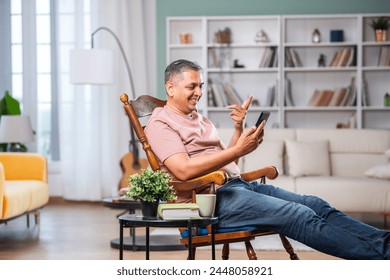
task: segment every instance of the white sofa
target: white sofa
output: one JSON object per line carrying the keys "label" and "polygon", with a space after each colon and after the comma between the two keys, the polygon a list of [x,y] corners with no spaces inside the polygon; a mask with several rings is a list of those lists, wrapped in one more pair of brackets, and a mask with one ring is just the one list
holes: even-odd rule
{"label": "white sofa", "polygon": [[[263,143],[257,150],[243,158],[240,162],[241,171],[250,171],[263,166],[274,165],[280,170],[280,176],[275,180],[267,181],[272,184],[297,193],[315,195],[325,199],[335,207],[345,212],[376,213],[390,215],[390,130],[326,129],[266,129]],[[227,143],[233,130],[227,129],[217,129],[223,142]]]}

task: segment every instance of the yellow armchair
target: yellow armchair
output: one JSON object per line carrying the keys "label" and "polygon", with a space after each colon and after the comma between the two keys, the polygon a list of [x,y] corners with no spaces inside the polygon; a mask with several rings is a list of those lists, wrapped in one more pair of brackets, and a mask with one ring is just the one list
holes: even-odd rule
{"label": "yellow armchair", "polygon": [[47,181],[47,161],[44,156],[34,153],[0,153],[0,223],[5,222],[23,215],[27,213],[27,221],[29,226],[28,214],[34,212],[37,224],[38,222],[39,212],[38,210],[47,204],[49,200],[49,189]]}

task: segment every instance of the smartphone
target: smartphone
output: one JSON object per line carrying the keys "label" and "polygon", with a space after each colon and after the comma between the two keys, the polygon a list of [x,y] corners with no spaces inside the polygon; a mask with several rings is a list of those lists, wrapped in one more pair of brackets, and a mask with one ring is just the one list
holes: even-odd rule
{"label": "smartphone", "polygon": [[268,120],[269,116],[270,116],[270,112],[268,111],[264,111],[262,112],[261,112],[259,117],[256,123],[256,127],[258,127],[260,125],[263,120]]}

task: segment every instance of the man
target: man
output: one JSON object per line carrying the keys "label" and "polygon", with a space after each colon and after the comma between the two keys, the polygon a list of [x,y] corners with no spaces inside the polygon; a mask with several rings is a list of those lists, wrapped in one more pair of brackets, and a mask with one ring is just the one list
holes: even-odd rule
{"label": "man", "polygon": [[[254,126],[244,131],[244,121],[252,99],[251,97],[241,105],[228,105],[233,122],[234,132],[228,147],[224,147],[217,134],[216,129],[210,121],[197,112],[197,104],[202,96],[203,79],[201,66],[186,60],[178,60],[170,64],[165,70],[165,87],[167,94],[167,104],[162,108],[155,109],[146,127],[145,132],[153,150],[160,161],[161,168],[175,178],[181,180],[187,180],[217,170],[224,170],[230,175],[230,181],[217,189],[217,199],[216,214],[219,218],[219,227],[231,227],[254,226],[280,233],[307,245],[319,251],[338,257],[348,259],[390,259],[390,233],[380,230],[356,220],[340,212],[318,197],[296,194],[271,185],[245,181],[239,177],[240,172],[236,164],[239,158],[255,150],[262,143],[265,121],[258,128]],[[191,192],[178,193],[179,202],[190,200]]]}

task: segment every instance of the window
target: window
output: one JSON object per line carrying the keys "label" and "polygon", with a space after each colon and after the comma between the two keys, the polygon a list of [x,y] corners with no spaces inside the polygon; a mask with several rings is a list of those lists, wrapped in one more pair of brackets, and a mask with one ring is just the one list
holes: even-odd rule
{"label": "window", "polygon": [[58,145],[58,128],[53,120],[57,120],[57,104],[55,103],[57,94],[56,71],[56,60],[51,60],[55,55],[55,40],[51,40],[55,37],[55,16],[52,5],[56,5],[54,0],[25,1],[19,0],[0,0],[3,1],[9,1],[10,12],[11,56],[11,92],[12,96],[21,103],[22,114],[29,115],[32,121],[35,132],[35,137],[36,141],[34,146],[29,146],[29,149],[45,155],[50,159],[55,160],[59,160]]}

